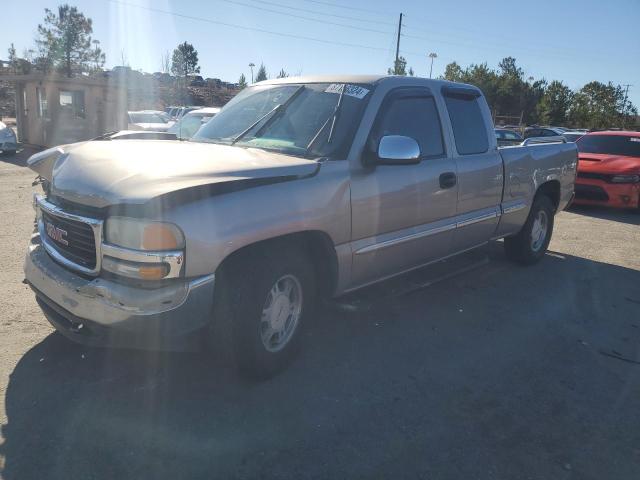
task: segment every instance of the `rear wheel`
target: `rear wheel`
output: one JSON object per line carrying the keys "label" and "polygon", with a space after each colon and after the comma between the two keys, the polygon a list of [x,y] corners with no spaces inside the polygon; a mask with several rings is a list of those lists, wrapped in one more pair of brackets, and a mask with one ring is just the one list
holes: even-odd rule
{"label": "rear wheel", "polygon": [[521,230],[517,235],[505,238],[504,243],[506,255],[511,260],[524,265],[530,265],[538,262],[544,255],[547,250],[552,235],[554,223],[554,208],[550,199],[546,195],[542,195],[535,198],[534,202],[526,222]]}
{"label": "rear wheel", "polygon": [[303,329],[308,318],[312,312],[315,301],[315,281],[313,268],[307,256],[295,247],[290,247],[281,252],[252,254],[233,265],[234,271],[229,275],[231,292],[230,299],[231,329],[235,360],[240,372],[254,378],[269,378],[286,367],[298,351]]}

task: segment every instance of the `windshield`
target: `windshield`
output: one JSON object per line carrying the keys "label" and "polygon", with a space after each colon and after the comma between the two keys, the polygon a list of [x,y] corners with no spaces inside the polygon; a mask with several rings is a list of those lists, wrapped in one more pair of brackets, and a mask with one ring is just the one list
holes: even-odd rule
{"label": "windshield", "polygon": [[640,137],[636,137],[619,135],[585,135],[579,139],[576,143],[579,152],[587,153],[602,154],[636,157],[640,157]]}
{"label": "windshield", "polygon": [[[363,110],[364,104],[370,90],[370,86],[347,85],[330,143],[327,141],[331,130],[329,124],[338,103],[344,84],[308,84],[264,85],[248,88],[238,95],[193,137],[192,141],[231,144],[240,134],[245,133],[242,138],[235,144],[298,155],[333,156],[345,155],[345,151],[358,123]],[[254,123],[255,127],[244,133]],[[309,152],[309,143],[313,143]]]}
{"label": "windshield", "polygon": [[189,139],[206,123],[216,114],[210,113],[212,114],[189,113],[169,128],[168,133],[176,134],[179,139]]}
{"label": "windshield", "polygon": [[582,133],[564,133],[563,135],[569,143],[570,142],[575,142],[585,134]]}
{"label": "windshield", "polygon": [[151,123],[166,124],[167,122],[163,117],[158,114],[152,113],[130,113],[129,115],[132,123]]}

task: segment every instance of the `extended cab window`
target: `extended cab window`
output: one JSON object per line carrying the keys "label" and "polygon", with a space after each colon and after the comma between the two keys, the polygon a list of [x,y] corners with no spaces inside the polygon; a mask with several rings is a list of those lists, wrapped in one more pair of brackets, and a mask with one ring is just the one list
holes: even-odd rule
{"label": "extended cab window", "polygon": [[376,125],[374,138],[376,142],[385,135],[400,135],[414,138],[418,143],[423,157],[439,156],[444,154],[441,125],[433,97],[423,97],[404,96],[391,100],[384,109],[381,117]]}
{"label": "extended cab window", "polygon": [[457,150],[460,155],[465,155],[483,153],[487,151],[489,146],[485,123],[478,101],[478,96],[462,94],[453,94],[445,93],[445,99],[453,130]]}

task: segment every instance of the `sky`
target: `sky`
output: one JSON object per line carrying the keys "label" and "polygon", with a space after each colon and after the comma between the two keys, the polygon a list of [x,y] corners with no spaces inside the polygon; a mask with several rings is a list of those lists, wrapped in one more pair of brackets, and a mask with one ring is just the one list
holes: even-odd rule
{"label": "sky", "polygon": [[[276,76],[281,68],[291,74],[384,73],[394,62],[399,13],[404,13],[400,51],[418,76],[429,76],[429,52],[438,54],[433,65],[433,77],[442,76],[446,64],[455,60],[462,66],[486,62],[494,69],[503,57],[514,56],[527,77],[561,80],[574,90],[593,80],[630,86],[629,98],[640,107],[640,0],[576,0],[524,2],[502,0],[396,0],[392,2],[377,0],[66,0],[93,20],[94,34],[106,52],[108,68],[127,62],[132,68],[148,72],[161,71],[162,56],[184,41],[192,43],[198,51],[202,76],[236,82],[242,72],[250,81],[249,63],[264,63],[270,76]],[[18,52],[34,46],[38,23],[42,22],[45,8],[55,9],[60,2],[49,0],[23,0],[3,9],[3,25],[0,37],[0,58],[6,59],[8,46],[13,42]]]}

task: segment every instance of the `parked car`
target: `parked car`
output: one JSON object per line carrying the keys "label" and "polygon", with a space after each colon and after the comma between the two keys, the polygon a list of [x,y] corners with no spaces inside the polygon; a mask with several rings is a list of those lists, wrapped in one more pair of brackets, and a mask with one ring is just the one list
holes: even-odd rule
{"label": "parked car", "polygon": [[17,150],[17,138],[13,129],[8,126],[4,123],[0,121],[0,153],[11,153],[15,154]]}
{"label": "parked car", "polygon": [[128,130],[160,131],[161,132],[166,131],[173,125],[173,121],[166,119],[162,112],[144,110],[142,111],[134,111],[128,112]]}
{"label": "parked car", "polygon": [[121,130],[123,131],[112,132],[108,132],[91,140],[128,140],[132,139],[141,140],[147,139],[162,140],[177,140],[177,135],[167,132],[154,131],[132,130]]}
{"label": "parked car", "polygon": [[189,83],[190,86],[204,86],[207,84],[206,83],[202,76],[197,75],[192,77]]}
{"label": "parked car", "polygon": [[575,130],[568,130],[564,132],[563,132],[562,136],[569,142],[575,142],[580,138],[585,135],[586,132]]}
{"label": "parked car", "polygon": [[25,276],[48,320],[69,339],[91,345],[161,348],[230,341],[241,371],[260,377],[272,376],[291,360],[316,300],[335,297],[502,238],[508,258],[528,266],[543,258],[553,232],[554,216],[572,199],[577,160],[576,144],[554,143],[497,149],[490,111],[481,90],[470,85],[410,77],[378,76],[332,76],[268,80],[244,89],[188,142],[144,140],[86,142],[45,151],[30,157],[29,166],[47,181],[45,194],[35,199],[39,235],[33,236],[25,261]]}
{"label": "parked car", "polygon": [[524,139],[517,133],[511,130],[506,129],[502,128],[496,128],[495,133],[497,141],[498,146],[509,146],[521,144]]}
{"label": "parked car", "polygon": [[545,127],[533,126],[525,128],[524,137],[525,139],[533,137],[545,137],[562,136],[566,129],[558,127]]}
{"label": "parked car", "polygon": [[168,132],[176,135],[177,138],[183,140],[190,139],[199,129],[219,112],[221,108],[213,107],[205,108],[194,110],[186,114],[171,127]]}
{"label": "parked car", "polygon": [[601,131],[589,133],[581,137],[576,143],[579,153],[578,176],[576,182],[576,194],[575,203],[603,205],[625,208],[640,208],[640,132],[612,131]]}
{"label": "parked car", "polygon": [[203,108],[204,107],[196,106],[190,106],[184,107],[175,107],[170,113],[171,117],[173,121],[177,121],[178,120],[188,113],[195,110]]}

